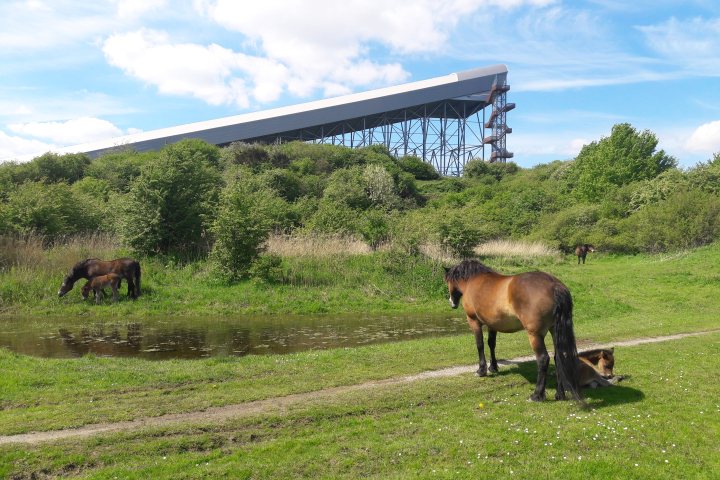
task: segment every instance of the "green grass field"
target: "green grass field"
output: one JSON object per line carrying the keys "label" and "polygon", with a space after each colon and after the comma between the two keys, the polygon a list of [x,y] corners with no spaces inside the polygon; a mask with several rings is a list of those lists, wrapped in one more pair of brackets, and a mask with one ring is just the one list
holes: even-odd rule
{"label": "green grass field", "polygon": [[0,474],[10,478],[77,476],[81,478],[495,478],[716,478],[720,467],[720,405],[720,387],[716,380],[720,356],[720,333],[670,342],[618,348],[616,372],[631,375],[617,387],[586,392],[591,408],[583,411],[573,403],[549,401],[539,404],[526,401],[535,367],[532,362],[502,369],[497,376],[481,379],[470,374],[339,396],[330,401],[313,402],[279,413],[210,424],[178,425],[34,446],[0,446]]}
{"label": "green grass field", "polygon": [[[264,415],[210,425],[186,425],[32,446],[0,446],[0,477],[21,478],[81,475],[96,478],[216,478],[224,475],[241,478],[343,477],[408,478],[549,477],[592,478],[718,478],[718,399],[719,334],[617,350],[617,372],[632,376],[618,388],[587,393],[593,408],[584,412],[571,402],[527,403],[536,369],[533,363],[509,368],[493,378],[480,379],[466,375],[341,396],[331,402],[309,403],[282,415]],[[257,356],[168,361],[87,357],[67,360],[34,358],[0,350],[0,436],[192,411],[420,372],[477,361],[470,333],[457,336],[276,356]],[[192,266],[162,272],[150,263],[146,269],[147,294],[138,301],[96,307],[76,299],[56,300],[53,275],[23,285],[17,272],[2,274],[4,314],[29,313],[33,321],[42,321],[41,314],[102,316],[176,314],[264,308],[269,312],[325,310],[331,312],[360,311],[441,311],[448,309],[443,284],[434,275],[435,264],[426,261],[409,268],[380,254],[339,259],[334,268],[359,267],[356,272],[313,286],[314,279],[332,273],[332,262],[296,268],[307,271],[307,287],[247,283],[218,289],[206,281],[192,287]],[[487,260],[505,273],[539,268],[553,273],[569,286],[575,301],[575,331],[579,342],[611,342],[640,337],[718,329],[719,244],[669,256],[593,256],[579,268],[569,256],[561,261]],[[498,354],[501,359],[531,354],[525,334],[499,335]],[[7,294],[24,290],[44,292],[36,304],[29,297]],[[396,287],[417,269],[416,283]],[[374,289],[351,288],[372,283]]]}

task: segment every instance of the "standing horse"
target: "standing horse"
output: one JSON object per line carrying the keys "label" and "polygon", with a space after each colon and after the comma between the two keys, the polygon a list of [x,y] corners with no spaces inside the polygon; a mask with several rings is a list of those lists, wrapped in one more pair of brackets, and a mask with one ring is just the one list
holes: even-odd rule
{"label": "standing horse", "polygon": [[89,280],[97,276],[113,273],[128,281],[128,297],[135,299],[140,295],[140,287],[141,271],[139,262],[130,258],[122,258],[108,261],[104,261],[94,258],[90,258],[79,262],[73,266],[64,280],[58,292],[58,296],[61,297],[71,290],[77,280],[84,278]]}
{"label": "standing horse", "polygon": [[584,244],[576,246],[575,253],[578,258],[578,264],[580,264],[582,258],[582,263],[585,264],[586,257],[588,252],[594,252],[595,250],[594,246],[590,244]]}
{"label": "standing horse", "polygon": [[118,299],[118,288],[120,284],[121,277],[113,272],[108,274],[94,277],[85,284],[82,288],[82,295],[83,299],[87,299],[91,290],[94,292],[95,300],[96,304],[100,304],[101,299],[104,295],[103,290],[106,286],[112,288],[113,303],[116,303]]}
{"label": "standing horse", "polygon": [[496,332],[510,333],[526,329],[537,362],[538,376],[534,392],[529,399],[533,401],[543,401],[546,397],[545,388],[549,359],[544,340],[547,333],[551,333],[554,345],[557,380],[556,400],[565,399],[565,389],[569,391],[576,400],[583,402],[580,390],[577,351],[572,322],[572,298],[566,286],[553,276],[543,272],[530,272],[513,275],[503,275],[475,260],[466,260],[446,270],[445,277],[450,295],[449,300],[452,308],[457,308],[461,298],[469,326],[474,333],[479,359],[478,376],[485,376],[488,370],[485,358],[482,328],[486,326],[489,332],[488,343],[491,355],[490,372],[497,372],[498,368],[495,354]]}

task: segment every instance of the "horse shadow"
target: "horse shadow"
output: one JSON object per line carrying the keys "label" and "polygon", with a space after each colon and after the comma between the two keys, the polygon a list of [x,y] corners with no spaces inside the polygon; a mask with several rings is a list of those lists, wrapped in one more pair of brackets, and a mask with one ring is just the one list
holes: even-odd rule
{"label": "horse shadow", "polygon": [[[641,391],[635,388],[619,384],[610,387],[598,388],[585,388],[581,391],[590,409],[596,409],[603,408],[615,405],[635,403],[645,399],[645,394]],[[533,361],[516,362],[498,361],[501,365],[499,372],[493,375],[501,376],[521,374],[531,385],[535,384],[537,377],[537,362]],[[554,365],[551,364],[548,370],[547,383],[547,389],[556,390],[556,375]],[[548,392],[548,398],[553,398],[554,393]],[[626,380],[630,378],[630,375],[624,376]]]}

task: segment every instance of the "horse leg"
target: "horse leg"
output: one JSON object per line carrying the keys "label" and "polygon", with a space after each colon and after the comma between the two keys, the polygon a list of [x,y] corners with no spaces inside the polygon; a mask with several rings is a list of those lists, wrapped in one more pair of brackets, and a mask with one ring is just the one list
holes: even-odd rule
{"label": "horse leg", "polygon": [[487,365],[484,352],[484,344],[483,339],[482,326],[479,321],[468,317],[467,320],[470,327],[474,334],[477,349],[479,358],[479,367],[476,373],[478,376],[482,377],[487,375]]}
{"label": "horse leg", "polygon": [[544,343],[544,339],[542,336],[529,334],[530,344],[535,354],[538,368],[538,373],[536,387],[534,392],[530,397],[530,401],[544,401],[546,397],[545,388],[547,372],[549,364],[549,356]]}
{"label": "horse leg", "polygon": [[491,359],[489,370],[489,372],[494,373],[498,373],[498,366],[495,354],[495,350],[496,342],[497,331],[488,328],[488,334],[489,336],[488,341],[488,345],[490,349]]}
{"label": "horse leg", "polygon": [[132,278],[132,274],[127,277],[128,285],[128,292],[127,294],[129,298],[134,298],[134,294],[135,288],[134,283]]}
{"label": "horse leg", "polygon": [[118,285],[112,285],[113,299],[113,303],[117,303],[118,299]]}
{"label": "horse leg", "polygon": [[97,289],[95,292],[96,305],[98,305],[101,303],[101,299],[103,294],[102,292],[102,289]]}

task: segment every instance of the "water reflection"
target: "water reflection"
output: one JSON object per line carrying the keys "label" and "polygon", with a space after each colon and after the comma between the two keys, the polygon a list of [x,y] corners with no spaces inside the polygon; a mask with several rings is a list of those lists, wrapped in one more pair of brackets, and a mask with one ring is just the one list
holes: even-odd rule
{"label": "water reflection", "polygon": [[242,356],[250,354],[280,354],[307,350],[355,346],[433,336],[449,335],[467,331],[464,320],[444,315],[385,316],[342,316],[249,316],[226,318],[209,317],[173,319],[144,319],[140,321],[112,321],[18,318],[0,320],[0,346],[20,353],[44,357],[59,358],[77,357],[89,354],[111,357],[137,357],[149,359],[189,359],[216,356]]}

